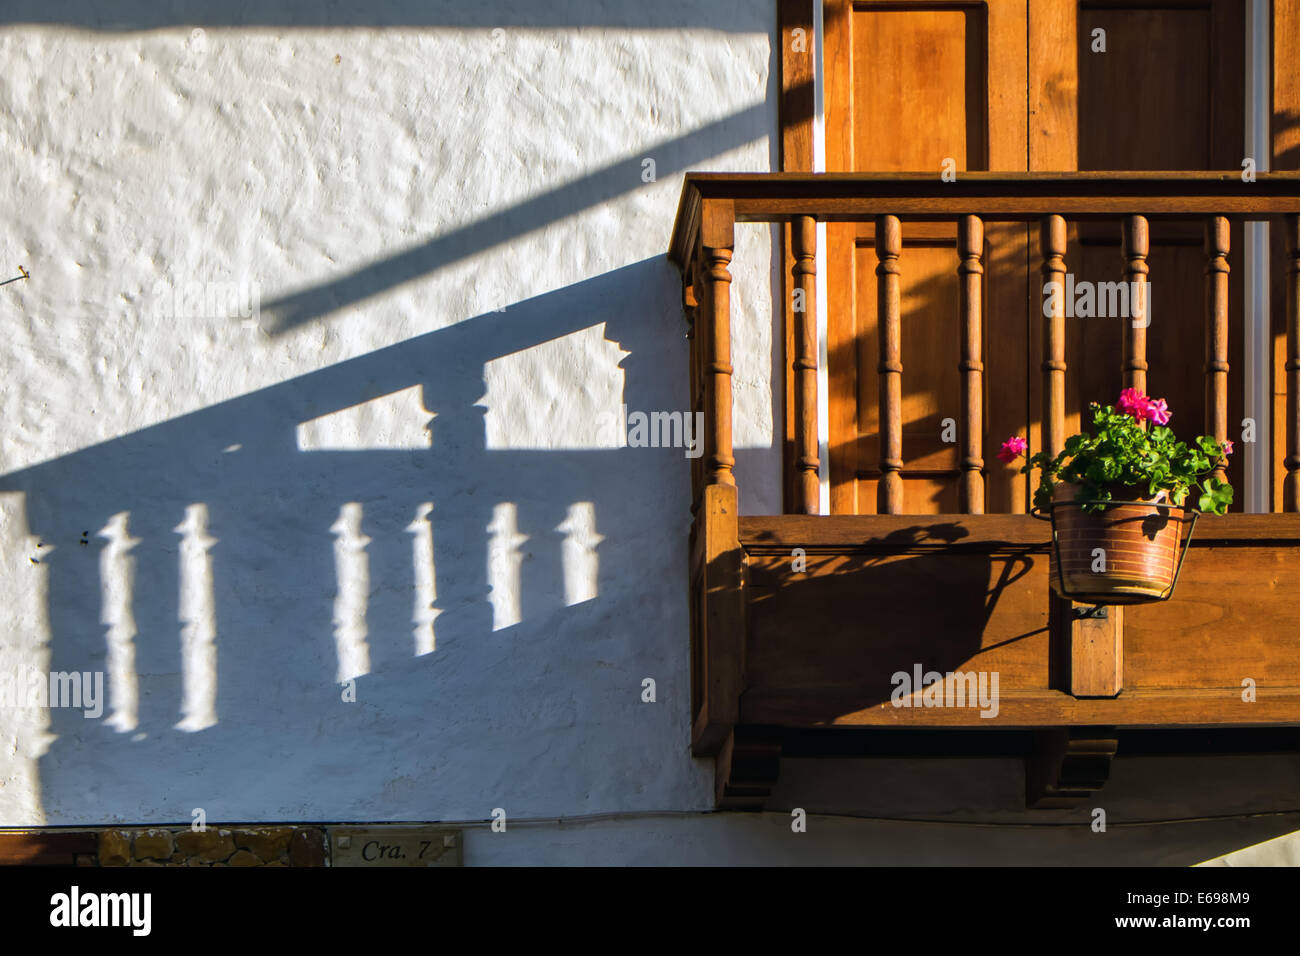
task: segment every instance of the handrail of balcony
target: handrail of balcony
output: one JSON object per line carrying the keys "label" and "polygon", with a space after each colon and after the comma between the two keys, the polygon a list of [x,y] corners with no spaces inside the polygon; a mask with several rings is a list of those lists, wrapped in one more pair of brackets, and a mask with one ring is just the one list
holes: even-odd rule
{"label": "handrail of balcony", "polygon": [[[1286,244],[1286,448],[1283,508],[1300,512],[1300,173],[1260,173],[1247,182],[1239,172],[965,173],[948,183],[935,174],[689,173],[685,179],[668,255],[683,275],[683,300],[691,330],[691,408],[706,415],[704,455],[692,463],[696,508],[707,485],[734,487],[730,342],[730,271],[736,222],[790,222],[794,288],[804,290],[804,302],[815,301],[816,222],[875,221],[878,284],[880,453],[877,512],[902,513],[902,375],[899,259],[905,221],[956,222],[962,355],[958,370],[962,377],[960,511],[983,514],[982,330],[983,224],[987,221],[1039,222],[1044,281],[1063,279],[1067,220],[1120,220],[1125,280],[1138,284],[1148,281],[1149,219],[1205,219],[1207,433],[1222,441],[1228,437],[1228,241],[1230,221],[1280,220]],[[794,312],[794,511],[818,513],[817,342],[813,309]],[[1044,448],[1056,455],[1065,441],[1065,305],[1046,317],[1042,359]],[[1147,365],[1145,324],[1125,324],[1123,367],[1125,386],[1145,390]]]}

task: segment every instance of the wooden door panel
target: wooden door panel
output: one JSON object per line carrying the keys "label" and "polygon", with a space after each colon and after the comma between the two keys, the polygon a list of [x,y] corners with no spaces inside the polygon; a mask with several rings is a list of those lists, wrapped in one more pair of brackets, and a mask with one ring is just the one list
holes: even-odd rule
{"label": "wooden door panel", "polygon": [[853,149],[856,168],[877,171],[906,171],[939,168],[944,158],[953,158],[957,169],[988,169],[985,143],[987,26],[982,5],[918,4],[855,4],[852,39],[853,61]]}
{"label": "wooden door panel", "polygon": [[[1234,0],[1186,0],[1182,2],[1110,2],[1106,0],[1083,0],[1078,10],[1078,166],[1079,170],[1187,169],[1240,169],[1243,138],[1245,30],[1243,4]],[[1106,53],[1092,51],[1092,32],[1105,29]]]}
{"label": "wooden door panel", "polygon": [[[1121,8],[1083,6],[1079,13],[1079,170],[1164,169],[1210,169],[1210,92],[1211,10],[1200,4],[1191,7]],[[1105,30],[1106,52],[1092,51],[1094,29]]]}

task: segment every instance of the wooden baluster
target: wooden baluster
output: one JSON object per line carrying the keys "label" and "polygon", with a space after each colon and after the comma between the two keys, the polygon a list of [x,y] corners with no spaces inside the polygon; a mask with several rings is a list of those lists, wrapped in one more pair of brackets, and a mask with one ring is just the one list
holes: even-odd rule
{"label": "wooden baluster", "polygon": [[792,223],[792,249],[795,260],[792,270],[795,290],[802,295],[802,308],[794,311],[794,353],[793,363],[794,385],[795,457],[795,513],[818,514],[820,510],[820,497],[818,443],[818,349],[815,306],[816,288],[816,222],[812,216],[798,216]]}
{"label": "wooden baluster", "polygon": [[1287,358],[1286,366],[1287,452],[1285,459],[1286,476],[1283,487],[1283,510],[1289,512],[1300,511],[1300,215],[1289,214],[1284,217],[1286,252],[1285,292],[1286,300]]}
{"label": "wooden baluster", "polygon": [[1056,283],[1061,293],[1048,300],[1055,305],[1050,315],[1045,316],[1045,333],[1043,339],[1043,359],[1041,367],[1044,378],[1043,450],[1053,457],[1063,451],[1065,439],[1065,319],[1064,284],[1067,231],[1065,219],[1058,215],[1048,215],[1041,221],[1040,240],[1043,263],[1041,269],[1045,284]]}
{"label": "wooden baluster", "polygon": [[1145,393],[1147,388],[1146,330],[1151,320],[1150,290],[1147,283],[1149,244],[1149,229],[1147,219],[1139,214],[1125,217],[1122,228],[1122,255],[1125,263],[1124,276],[1130,287],[1130,310],[1132,318],[1125,323],[1123,339],[1123,364],[1124,386],[1134,388]]}
{"label": "wooden baluster", "polygon": [[877,316],[879,343],[879,422],[880,476],[877,489],[877,512],[881,514],[900,514],[903,508],[902,457],[901,321],[899,257],[901,253],[901,225],[897,216],[883,215],[875,218],[875,242],[877,257]]}
{"label": "wooden baluster", "polygon": [[734,486],[732,435],[732,366],[730,360],[730,308],[729,289],[731,278],[728,268],[734,249],[734,206],[730,201],[708,200],[703,203],[700,232],[704,270],[704,302],[701,311],[707,348],[705,370],[705,414],[707,483]]}
{"label": "wooden baluster", "polygon": [[962,425],[961,483],[959,489],[960,511],[970,514],[984,514],[983,439],[983,384],[982,341],[983,307],[982,291],[984,230],[982,220],[970,214],[960,219],[958,236],[960,313],[962,332],[962,357],[958,367],[962,377],[961,413]]}
{"label": "wooden baluster", "polygon": [[[683,293],[683,304],[688,324],[687,334],[689,355],[689,390],[688,415],[703,411],[701,360],[702,338],[699,333],[700,323],[700,305],[694,288],[699,274],[699,256],[696,255],[694,267],[684,276]],[[692,498],[692,513],[698,509],[704,481],[703,456],[691,458]],[[697,441],[704,441],[704,435],[695,435]]]}
{"label": "wooden baluster", "polygon": [[[1205,234],[1206,274],[1205,432],[1220,442],[1227,440],[1228,420],[1228,382],[1229,266],[1227,260],[1230,239],[1229,224],[1226,217],[1216,216],[1207,220]],[[1214,477],[1224,481],[1226,472],[1226,460],[1214,468]]]}

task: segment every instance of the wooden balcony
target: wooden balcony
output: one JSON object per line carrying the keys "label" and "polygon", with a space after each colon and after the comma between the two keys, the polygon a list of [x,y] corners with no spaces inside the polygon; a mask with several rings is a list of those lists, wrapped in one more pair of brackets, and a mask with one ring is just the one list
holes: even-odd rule
{"label": "wooden balcony", "polygon": [[[1026,776],[1031,806],[1071,807],[1104,784],[1110,759],[1127,730],[1300,727],[1300,299],[1300,175],[1263,173],[1251,184],[1232,174],[962,174],[955,183],[921,175],[692,174],[684,184],[669,256],[681,270],[691,338],[691,407],[706,415],[705,454],[692,463],[695,518],[690,543],[693,748],[717,761],[716,797],[721,806],[760,807],[776,779],[781,751],[792,730],[860,728],[1033,731]],[[1124,278],[1145,282],[1148,223],[1154,219],[1202,220],[1205,224],[1206,434],[1230,439],[1228,415],[1228,228],[1240,220],[1269,220],[1283,234],[1286,342],[1285,454],[1280,513],[1200,518],[1173,598],[1165,602],[1094,610],[1053,596],[1048,579],[1049,526],[1027,514],[984,514],[985,448],[981,278],[984,222],[1038,223],[1043,279],[1065,274],[1067,221],[1108,220],[1121,233]],[[733,472],[729,286],[735,222],[789,222],[793,266],[790,286],[815,303],[816,222],[874,221],[879,339],[879,451],[876,515],[818,515],[818,353],[814,309],[792,312],[790,368],[794,426],[789,515],[741,516]],[[961,379],[959,514],[903,514],[901,395],[909,358],[900,352],[900,240],[915,221],[947,222],[956,226],[961,360],[951,373]],[[1043,447],[1059,452],[1065,438],[1065,317],[1061,311],[1043,318],[1041,430]],[[1124,384],[1145,387],[1147,330],[1126,321],[1121,362]],[[896,676],[944,674],[942,706],[927,706],[924,692]],[[980,679],[996,675],[996,706],[971,706]]]}

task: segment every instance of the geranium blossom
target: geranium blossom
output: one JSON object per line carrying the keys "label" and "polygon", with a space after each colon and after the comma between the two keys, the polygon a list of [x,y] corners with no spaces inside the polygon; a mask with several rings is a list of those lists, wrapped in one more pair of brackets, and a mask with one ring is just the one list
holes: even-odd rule
{"label": "geranium blossom", "polygon": [[1005,463],[1010,463],[1023,454],[1027,449],[1027,440],[1018,436],[1014,436],[1004,441],[997,456],[999,460]]}
{"label": "geranium blossom", "polygon": [[1149,399],[1137,389],[1132,387],[1122,390],[1117,403],[1117,410],[1130,415],[1139,421],[1145,421]]}
{"label": "geranium blossom", "polygon": [[1122,390],[1116,407],[1119,411],[1130,415],[1139,422],[1150,421],[1158,425],[1166,425],[1172,417],[1165,399],[1153,399],[1134,387]]}

